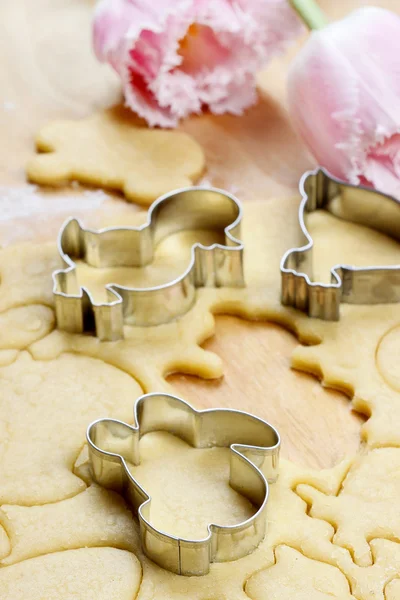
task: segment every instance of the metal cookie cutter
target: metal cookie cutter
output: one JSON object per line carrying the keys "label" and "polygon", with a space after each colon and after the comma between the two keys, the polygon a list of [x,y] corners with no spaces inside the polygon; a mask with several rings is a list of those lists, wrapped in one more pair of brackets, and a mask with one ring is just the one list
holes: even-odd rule
{"label": "metal cookie cutter", "polygon": [[[264,420],[244,412],[228,409],[196,410],[185,401],[167,394],[146,394],[137,400],[134,407],[134,426],[112,419],[97,420],[88,427],[87,436],[93,477],[100,485],[123,493],[139,520],[141,541],[144,553],[161,567],[181,575],[203,575],[208,574],[210,563],[236,560],[252,552],[264,538],[266,525],[266,507],[268,496],[268,481],[273,482],[277,477],[280,442],[279,433]],[[151,523],[151,498],[131,474],[127,463],[140,464],[139,441],[141,436],[151,431],[166,431],[179,437],[195,448],[230,447],[230,487],[249,499],[255,507],[255,514],[245,521],[236,525],[226,526],[209,524],[207,537],[201,540],[181,539],[155,528]]]}
{"label": "metal cookie cutter", "polygon": [[[193,187],[175,191],[165,195],[154,202],[149,209],[147,222],[140,227],[108,228],[97,231],[85,229],[78,219],[71,218],[63,225],[58,238],[58,250],[66,268],[53,272],[55,306],[58,328],[75,333],[93,331],[102,340],[108,341],[123,338],[123,323],[141,326],[157,325],[168,322],[186,313],[195,302],[197,287],[244,287],[243,262],[243,244],[238,240],[242,211],[239,201],[229,193],[213,188]],[[207,246],[198,243],[192,246],[190,263],[185,272],[174,280],[151,288],[131,288],[111,283],[106,286],[107,302],[96,304],[88,289],[78,286],[75,261],[80,259],[93,267],[142,267],[152,262],[156,245],[164,238],[179,231],[205,229],[222,233],[224,237],[224,243]]]}
{"label": "metal cookie cutter", "polygon": [[354,186],[343,182],[331,176],[322,168],[303,174],[299,187],[302,197],[299,209],[299,220],[302,233],[306,243],[298,248],[292,248],[284,254],[281,263],[282,286],[281,291],[281,300],[284,305],[292,306],[308,313],[309,316],[334,321],[339,319],[339,303],[358,304],[374,304],[400,302],[400,265],[376,267],[358,267],[347,265],[336,265],[331,270],[331,283],[327,284],[313,281],[313,261],[312,257],[313,241],[304,222],[304,214],[322,209],[344,220],[372,228],[400,242],[400,203],[394,198],[362,186]]}

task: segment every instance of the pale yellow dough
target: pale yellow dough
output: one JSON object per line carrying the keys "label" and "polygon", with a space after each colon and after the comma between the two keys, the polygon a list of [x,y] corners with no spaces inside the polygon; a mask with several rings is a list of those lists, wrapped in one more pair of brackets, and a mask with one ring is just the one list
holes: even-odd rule
{"label": "pale yellow dough", "polygon": [[327,600],[331,599],[344,600],[355,599],[350,593],[349,584],[344,575],[334,567],[307,559],[299,552],[287,546],[279,546],[275,553],[276,564],[269,569],[263,570],[251,578],[246,587],[246,592],[252,600],[292,600],[309,600],[311,593],[314,600]]}
{"label": "pale yellow dough", "polygon": [[[298,243],[297,198],[246,205],[243,227],[247,289],[200,289],[195,307],[179,321],[154,328],[125,328],[125,340],[103,344],[93,337],[68,335],[54,329],[50,273],[57,262],[55,245],[22,246],[0,251],[0,320],[0,494],[2,506],[0,514],[0,591],[6,590],[4,600],[85,600],[90,598],[120,600],[261,600],[284,599],[397,600],[400,596],[400,533],[398,513],[400,458],[400,380],[397,367],[400,354],[400,305],[366,307],[342,306],[340,323],[324,323],[279,305],[279,261],[284,250]],[[173,390],[164,380],[166,373],[180,371],[212,378],[223,374],[223,365],[217,356],[198,345],[213,333],[215,311],[275,321],[292,329],[306,345],[298,346],[293,357],[293,366],[318,375],[326,384],[347,391],[355,408],[369,417],[361,432],[364,442],[358,454],[325,471],[297,467],[283,459],[278,482],[271,487],[268,514],[268,535],[256,551],[235,563],[213,564],[207,577],[182,578],[158,568],[142,555],[135,524],[121,499],[91,483],[84,445],[86,425],[94,418],[111,415],[132,422],[132,403],[142,391]],[[152,519],[172,533],[201,535],[208,519],[231,523],[246,517],[252,509],[229,488],[226,477],[228,467],[226,450],[194,450],[166,433],[145,435],[140,444],[141,465],[134,468],[135,474],[154,496]],[[308,225],[315,238],[315,272],[325,280],[337,260],[358,264],[397,263],[400,257],[399,247],[384,237],[319,213],[310,216]],[[176,234],[161,244],[153,264],[143,270],[109,270],[105,277],[82,265],[78,268],[81,279],[100,298],[107,278],[143,286],[178,274],[188,261],[191,242],[200,238],[209,241],[209,233]],[[131,219],[135,225],[144,215]]]}
{"label": "pale yellow dough", "polygon": [[130,512],[119,495],[93,484],[82,492],[71,498],[49,504],[34,506],[3,505],[0,512],[0,522],[8,533],[11,551],[1,562],[2,566],[13,564],[38,555],[37,549],[41,548],[40,554],[47,554],[63,550],[96,546],[110,546],[127,550],[131,550],[137,546],[137,531]]}
{"label": "pale yellow dough", "polygon": [[400,578],[396,578],[389,583],[388,584],[385,589],[385,596],[386,600],[398,600],[399,597],[400,599]]}
{"label": "pale yellow dough", "polygon": [[67,552],[59,552],[35,558],[0,571],[0,591],[2,600],[65,600],[130,600],[135,598],[140,585],[141,577],[141,569],[139,561],[130,553],[112,548],[75,549]]}
{"label": "pale yellow dough", "polygon": [[85,441],[85,432],[89,422],[105,415],[132,421],[132,401],[142,391],[136,381],[123,372],[93,358],[66,353],[53,361],[44,362],[33,360],[29,353],[21,352],[12,364],[0,368],[0,436],[1,442],[0,465],[0,503],[27,505],[55,502],[83,491],[86,487],[83,481],[72,473],[74,463]]}
{"label": "pale yellow dough", "polygon": [[109,109],[79,121],[61,121],[50,123],[39,132],[36,139],[37,148],[42,154],[35,155],[29,162],[26,169],[29,180],[44,185],[58,185],[74,180],[87,184],[119,190],[123,192],[128,200],[147,206],[159,196],[173,189],[190,185],[200,176],[204,169],[204,157],[203,150],[193,138],[184,132],[155,130],[149,130],[128,110],[121,107]]}

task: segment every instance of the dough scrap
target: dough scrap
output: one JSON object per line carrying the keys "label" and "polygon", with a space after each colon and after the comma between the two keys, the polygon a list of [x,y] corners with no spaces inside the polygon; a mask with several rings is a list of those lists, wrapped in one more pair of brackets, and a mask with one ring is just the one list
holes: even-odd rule
{"label": "dough scrap", "polygon": [[315,518],[324,520],[332,524],[335,529],[334,543],[348,549],[351,553],[356,564],[366,568],[374,562],[369,544],[369,540],[376,538],[383,538],[400,541],[400,526],[397,503],[392,500],[400,495],[400,448],[382,448],[373,450],[366,455],[357,458],[343,482],[338,495],[328,496],[316,489],[308,485],[299,485],[296,489],[297,493],[311,506],[310,515]]}
{"label": "dough scrap", "polygon": [[[358,458],[353,461],[344,461],[334,469],[317,472],[300,470],[288,462],[283,462],[282,477],[271,489],[269,527],[267,536],[268,546],[275,549],[277,555],[284,549],[286,558],[295,556],[294,551],[301,553],[299,558],[305,570],[317,575],[324,565],[330,565],[337,568],[336,573],[327,570],[333,589],[336,581],[342,581],[343,574],[347,580],[346,594],[351,592],[355,598],[365,600],[384,600],[384,590],[387,583],[392,580],[394,575],[400,573],[400,544],[386,539],[371,539],[370,544],[372,563],[368,566],[360,566],[354,563],[350,552],[337,544],[335,530],[323,513],[309,512],[307,506],[299,495],[299,490],[311,491],[319,497],[321,508],[325,499],[340,497],[343,481],[347,481],[347,473],[357,472]],[[263,567],[247,580],[246,592],[255,600],[269,600],[285,593],[285,587],[275,583],[275,575],[268,573],[277,569],[273,565]],[[289,580],[288,585],[293,597],[297,598],[297,594],[304,593],[306,598],[313,598],[311,588],[306,586],[303,578],[292,578],[289,568],[286,573]],[[350,506],[346,513],[349,519],[357,514],[357,507]],[[392,501],[389,508],[393,516],[396,511],[396,503]],[[368,509],[368,498],[360,509]],[[371,498],[376,488],[369,485]],[[360,492],[365,485],[365,480],[360,483]],[[370,474],[374,465],[370,464]],[[319,565],[312,564],[317,560]],[[382,502],[380,508],[385,509]]]}
{"label": "dough scrap", "polygon": [[138,592],[141,580],[141,570],[140,563],[134,555],[128,552],[112,548],[84,548],[80,549],[54,553],[30,559],[21,563],[0,569],[0,587],[2,600],[95,600],[135,600]]}
{"label": "dough scrap", "polygon": [[[379,539],[375,539],[370,542],[373,559],[373,565],[366,567],[359,567],[355,565],[348,571],[348,578],[352,585],[353,593],[357,598],[361,598],[367,600],[387,600],[386,594],[394,577],[400,574],[400,544],[392,541]],[[392,596],[397,599],[400,596]]]}
{"label": "dough scrap", "polygon": [[391,344],[398,344],[397,336],[400,330],[396,329],[400,321],[400,305],[378,305],[376,306],[343,306],[340,323],[324,323],[323,342],[318,345],[297,347],[292,356],[292,366],[297,369],[314,374],[322,380],[324,385],[342,390],[350,396],[353,408],[369,418],[362,428],[362,438],[372,447],[391,445],[396,446],[400,445],[400,434],[397,425],[400,414],[399,394],[393,387],[388,369],[393,370],[389,362],[383,377],[379,367],[389,348],[387,344],[381,345],[387,335],[392,331]]}
{"label": "dough scrap", "polygon": [[180,131],[149,130],[125,108],[115,107],[98,113],[85,119],[77,121],[56,121],[45,126],[38,134],[36,140],[37,150],[43,153],[35,156],[29,161],[26,169],[28,178],[35,183],[47,185],[57,185],[73,180],[87,184],[119,190],[123,192],[128,200],[147,206],[159,196],[173,189],[190,185],[200,176],[204,169],[204,155],[202,149],[192,137]]}
{"label": "dough scrap", "polygon": [[[332,323],[312,319],[310,325],[315,337],[320,339],[320,344],[296,347],[292,357],[292,365],[297,369],[312,373],[323,380],[324,385],[342,390],[350,396],[354,409],[369,417],[362,429],[362,437],[370,447],[400,446],[400,435],[397,423],[400,416],[400,404],[395,372],[393,356],[399,346],[400,338],[397,326],[400,322],[400,304],[367,306],[342,305],[340,322]],[[326,281],[331,267],[340,259],[343,263],[359,265],[400,264],[400,245],[379,233],[369,231],[355,224],[343,222],[334,217],[317,212],[310,215],[307,224],[315,242],[314,261],[314,270],[322,280]],[[367,231],[374,242],[368,245]]]}
{"label": "dough scrap", "polygon": [[85,441],[85,433],[88,423],[99,417],[112,416],[132,422],[132,402],[142,391],[135,380],[116,368],[88,357],[69,354],[63,354],[55,360],[46,362],[35,361],[27,352],[21,352],[11,365],[0,368],[0,472],[0,504],[15,504],[28,505],[54,502],[76,494],[86,488],[85,483],[71,472],[73,465]]}

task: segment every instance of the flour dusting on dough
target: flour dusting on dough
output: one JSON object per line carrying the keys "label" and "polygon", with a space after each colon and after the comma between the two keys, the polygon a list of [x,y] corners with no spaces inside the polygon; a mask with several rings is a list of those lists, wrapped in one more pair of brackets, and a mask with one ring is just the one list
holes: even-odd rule
{"label": "flour dusting on dough", "polygon": [[5,221],[23,217],[26,218],[34,215],[47,214],[45,215],[61,213],[68,211],[74,212],[75,211],[94,210],[100,207],[103,202],[109,197],[103,190],[86,191],[81,195],[72,195],[64,196],[56,195],[52,196],[50,202],[48,197],[40,194],[37,190],[37,186],[33,185],[26,185],[19,187],[0,187],[0,221]]}

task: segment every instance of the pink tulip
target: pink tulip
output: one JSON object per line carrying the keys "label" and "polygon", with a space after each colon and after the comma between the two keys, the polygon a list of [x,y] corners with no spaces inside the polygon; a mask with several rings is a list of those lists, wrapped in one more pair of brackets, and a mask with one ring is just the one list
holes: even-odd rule
{"label": "pink tulip", "polygon": [[193,113],[199,113],[205,105],[216,114],[227,112],[239,115],[256,100],[255,74],[271,57],[282,51],[301,29],[300,21],[286,0],[102,0],[95,11],[93,32],[95,53],[100,60],[109,62],[118,73],[122,81],[126,102],[131,109],[147,120],[150,125],[175,126],[181,118]]}
{"label": "pink tulip", "polygon": [[[400,18],[391,12],[380,8],[369,7],[360,9],[341,20],[314,31],[292,64],[288,80],[289,108],[295,124],[316,159],[334,175],[351,183],[371,186],[400,198]],[[310,8],[308,25],[314,28],[322,24],[313,9],[311,0],[292,0]]]}

